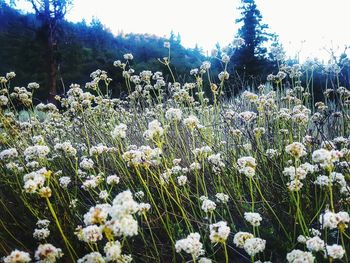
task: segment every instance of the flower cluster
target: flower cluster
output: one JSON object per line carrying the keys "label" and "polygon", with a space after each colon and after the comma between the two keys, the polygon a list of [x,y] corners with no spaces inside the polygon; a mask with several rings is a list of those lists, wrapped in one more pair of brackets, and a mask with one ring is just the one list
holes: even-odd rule
{"label": "flower cluster", "polygon": [[225,243],[230,233],[230,229],[227,225],[227,222],[223,221],[221,221],[210,225],[210,239],[212,243]]}
{"label": "flower cluster", "polygon": [[177,253],[179,253],[182,251],[183,251],[191,255],[196,258],[204,254],[203,244],[200,241],[200,237],[199,233],[190,233],[186,238],[176,241],[175,248]]}

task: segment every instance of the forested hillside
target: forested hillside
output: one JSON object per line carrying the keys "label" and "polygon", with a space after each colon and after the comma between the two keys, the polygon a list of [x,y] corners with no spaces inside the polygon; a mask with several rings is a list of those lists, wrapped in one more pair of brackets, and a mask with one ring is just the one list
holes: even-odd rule
{"label": "forested hillside", "polygon": [[[122,58],[124,53],[132,53],[138,63],[132,67],[137,71],[148,69],[155,71],[161,70],[167,73],[166,68],[156,59],[168,56],[168,49],[163,47],[165,41],[170,40],[171,48],[171,66],[178,79],[185,80],[189,75],[190,69],[199,66],[204,57],[199,49],[187,49],[182,46],[180,37],[172,34],[167,39],[153,35],[145,34],[124,34],[114,35],[97,20],[93,20],[89,25],[83,21],[79,23],[73,23],[61,20],[59,27],[60,38],[56,44],[59,48],[55,54],[58,64],[58,94],[63,93],[72,82],[83,85],[90,80],[89,74],[97,69],[106,70],[112,79],[111,86],[113,93],[118,96],[123,89],[121,84],[123,80],[118,71],[113,66],[113,61]],[[41,87],[37,95],[42,99],[47,98],[47,79],[45,58],[46,54],[41,26],[40,22],[34,14],[24,14],[0,2],[0,41],[1,45],[0,54],[0,76],[10,71],[15,71],[17,76],[14,85],[26,86],[29,81],[37,81]]]}

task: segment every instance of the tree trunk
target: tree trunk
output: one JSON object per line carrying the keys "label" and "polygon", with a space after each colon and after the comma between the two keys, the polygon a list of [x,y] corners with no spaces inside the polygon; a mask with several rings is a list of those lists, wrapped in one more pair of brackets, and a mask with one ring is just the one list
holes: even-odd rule
{"label": "tree trunk", "polygon": [[[57,94],[57,65],[55,57],[55,45],[53,42],[52,33],[53,32],[49,32],[47,47],[48,60],[48,64],[49,84],[49,102],[50,102],[56,105],[56,102],[55,97]],[[50,30],[51,31],[51,27]]]}
{"label": "tree trunk", "polygon": [[44,0],[44,20],[46,24],[46,26],[45,26],[47,30],[46,32],[47,36],[47,61],[48,73],[49,81],[48,79],[49,89],[49,102],[50,102],[56,105],[56,102],[55,97],[57,94],[57,65],[55,55],[55,51],[56,45],[54,36],[55,32],[54,23],[56,22],[51,16],[50,5],[50,1],[48,0]]}

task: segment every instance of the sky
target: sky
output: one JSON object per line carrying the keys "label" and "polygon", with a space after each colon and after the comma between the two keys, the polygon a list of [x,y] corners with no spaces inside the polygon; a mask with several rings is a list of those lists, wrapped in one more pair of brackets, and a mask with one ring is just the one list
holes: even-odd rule
{"label": "sky", "polygon": [[[193,47],[197,44],[209,53],[218,41],[223,47],[231,42],[240,26],[233,22],[240,17],[240,12],[237,8],[240,2],[239,0],[103,0],[73,0],[74,4],[67,16],[70,21],[77,22],[83,19],[89,22],[92,17],[96,17],[115,34],[119,32],[149,33],[168,37],[172,29],[175,34],[180,33],[183,45],[187,47]],[[294,57],[298,54],[301,59],[317,57],[324,60],[328,60],[328,53],[331,48],[338,54],[343,51],[345,46],[350,44],[349,16],[350,8],[350,0],[256,0],[257,5],[263,17],[263,22],[269,25],[270,31],[277,34],[289,57]],[[19,0],[18,8],[25,7],[24,0]]]}

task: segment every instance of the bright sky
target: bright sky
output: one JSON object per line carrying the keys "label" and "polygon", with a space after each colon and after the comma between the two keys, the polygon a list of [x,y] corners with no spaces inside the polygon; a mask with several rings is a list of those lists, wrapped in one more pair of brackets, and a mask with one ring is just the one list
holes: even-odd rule
{"label": "bright sky", "polygon": [[[171,30],[181,35],[183,45],[187,47],[194,47],[196,43],[206,51],[210,51],[218,41],[223,46],[228,44],[233,38],[237,31],[238,27],[234,22],[240,15],[238,9],[240,0],[101,0],[74,0],[74,6],[67,16],[68,20],[77,22],[84,19],[89,22],[93,16],[97,18],[115,33],[122,31],[126,33],[130,32],[155,34],[161,36],[168,36]],[[302,59],[308,57],[318,57],[326,60],[328,56],[324,48],[332,48],[340,53],[346,45],[350,45],[349,15],[350,9],[350,0],[255,0],[263,16],[263,21],[269,25],[272,32],[277,33],[286,50],[288,55],[294,57],[298,52]],[[19,3],[19,7],[24,6]]]}

